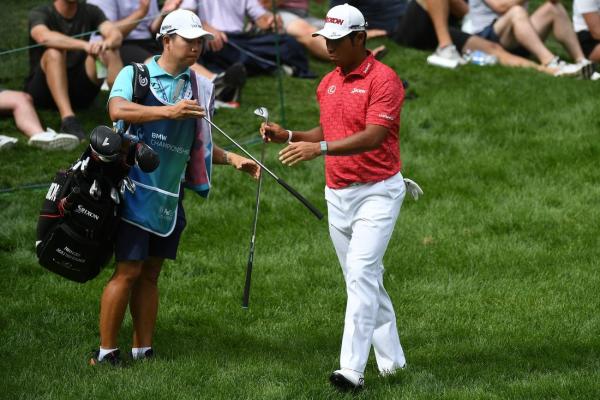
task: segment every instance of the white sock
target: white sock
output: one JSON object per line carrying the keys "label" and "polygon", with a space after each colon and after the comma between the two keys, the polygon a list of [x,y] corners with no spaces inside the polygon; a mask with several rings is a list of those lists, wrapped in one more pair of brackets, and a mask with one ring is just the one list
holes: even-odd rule
{"label": "white sock", "polygon": [[110,353],[118,349],[118,348],[109,349],[105,349],[101,347],[100,348],[98,357],[98,361],[102,361],[105,356]]}
{"label": "white sock", "polygon": [[146,351],[151,349],[151,347],[140,347],[136,348],[132,348],[131,350],[132,358],[135,360],[145,358],[145,353]]}

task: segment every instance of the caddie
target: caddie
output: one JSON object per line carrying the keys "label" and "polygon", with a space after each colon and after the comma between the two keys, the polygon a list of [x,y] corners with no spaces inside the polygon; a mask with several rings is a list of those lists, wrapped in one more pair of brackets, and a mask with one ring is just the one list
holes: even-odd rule
{"label": "caddie", "polygon": [[133,340],[131,355],[133,359],[149,358],[154,354],[152,344],[159,299],[157,283],[164,259],[175,259],[181,234],[187,222],[182,203],[184,185],[205,197],[209,192],[212,164],[228,164],[257,178],[260,170],[255,162],[220,148],[212,142],[210,125],[201,118],[208,114],[212,118],[214,107],[213,83],[189,70],[191,65],[196,61],[207,39],[213,36],[203,29],[199,18],[191,11],[178,9],[164,17],[158,36],[164,48],[162,54],[153,58],[148,64],[150,89],[147,95],[139,104],[133,101],[133,66],[127,66],[119,74],[111,91],[108,107],[112,121],[122,120],[131,124],[130,131],[160,154],[160,166],[151,173],[144,173],[136,166],[132,167],[129,176],[136,186],[134,194],[127,192],[121,209],[122,219],[117,235],[115,248],[116,268],[102,295],[100,313],[100,347],[89,360],[92,365],[103,362],[117,364],[121,361],[117,338],[128,304],[133,320]]}

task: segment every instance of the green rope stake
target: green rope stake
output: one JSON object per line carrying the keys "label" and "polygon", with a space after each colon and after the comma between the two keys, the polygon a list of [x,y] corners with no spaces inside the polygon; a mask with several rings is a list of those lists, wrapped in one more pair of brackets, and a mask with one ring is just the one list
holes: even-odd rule
{"label": "green rope stake", "polygon": [[276,18],[277,12],[277,7],[276,0],[272,0],[272,4],[274,19],[275,36],[276,54],[277,73],[278,87],[280,102],[280,118],[282,126],[286,126],[285,107],[284,97],[283,80],[283,70],[281,65],[279,39],[279,29]]}

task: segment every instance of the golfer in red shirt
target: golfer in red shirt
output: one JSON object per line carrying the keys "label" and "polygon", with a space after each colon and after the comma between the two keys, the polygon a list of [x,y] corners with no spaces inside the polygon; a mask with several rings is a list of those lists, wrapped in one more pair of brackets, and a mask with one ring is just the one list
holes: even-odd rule
{"label": "golfer in red shirt", "polygon": [[[405,359],[397,331],[395,315],[391,301],[383,285],[383,257],[394,228],[406,191],[405,182],[400,172],[399,129],[401,107],[404,99],[404,91],[401,81],[392,69],[377,61],[365,48],[366,24],[363,16],[358,9],[345,4],[332,8],[327,14],[325,28],[313,34],[325,37],[329,56],[338,67],[324,77],[316,92],[320,107],[320,126],[308,131],[289,131],[274,123],[263,124],[261,131],[264,140],[279,143],[290,143],[280,153],[280,160],[289,166],[325,155],[326,182],[325,195],[327,202],[330,235],[343,271],[348,296],[339,370],[332,373],[330,383],[341,389],[357,390],[363,386],[363,376],[371,346],[373,345],[380,374],[390,374],[405,366]],[[413,181],[407,180],[413,190],[422,193]]]}

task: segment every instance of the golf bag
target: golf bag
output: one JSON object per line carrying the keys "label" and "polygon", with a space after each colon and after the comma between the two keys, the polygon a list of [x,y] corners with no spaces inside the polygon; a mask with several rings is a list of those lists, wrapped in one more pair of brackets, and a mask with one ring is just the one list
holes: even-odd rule
{"label": "golf bag", "polygon": [[[117,124],[117,132],[105,126],[97,126],[90,135],[90,145],[78,160],[67,170],[58,172],[47,193],[39,215],[37,227],[36,250],[39,262],[43,267],[68,279],[82,283],[95,278],[112,257],[114,249],[114,238],[119,220],[119,205],[123,198],[125,191],[135,192],[135,186],[128,176],[129,168],[135,164],[144,172],[152,172],[158,167],[159,157],[150,147],[126,133],[122,124]],[[134,66],[134,102],[144,98],[148,88],[147,68]]]}

